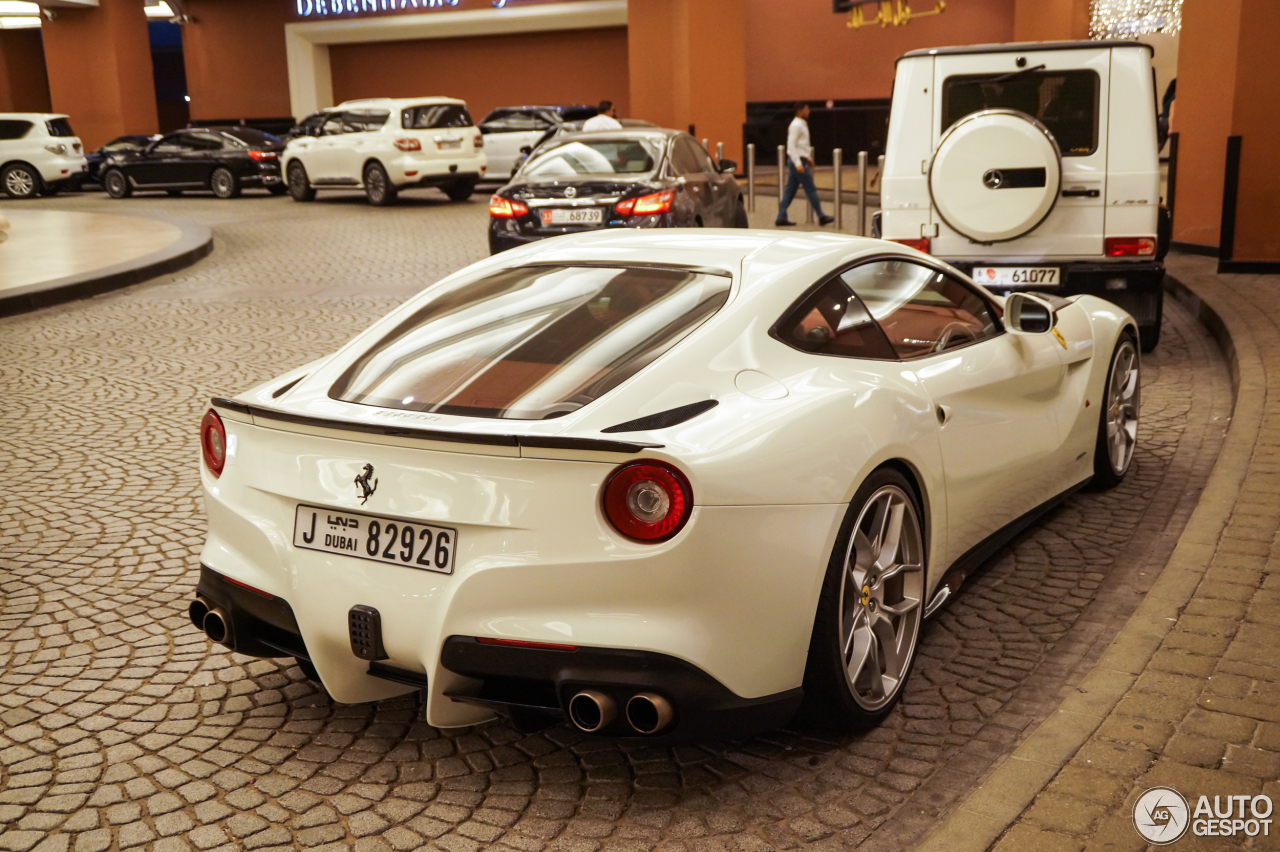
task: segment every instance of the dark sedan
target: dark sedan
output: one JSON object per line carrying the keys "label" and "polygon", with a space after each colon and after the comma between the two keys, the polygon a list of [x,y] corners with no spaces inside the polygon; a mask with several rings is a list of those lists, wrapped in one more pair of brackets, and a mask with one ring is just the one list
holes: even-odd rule
{"label": "dark sedan", "polygon": [[135,192],[164,191],[178,196],[185,191],[209,191],[219,198],[236,198],[244,188],[264,188],[277,196],[287,191],[281,177],[279,158],[285,144],[276,137],[254,128],[231,126],[190,129],[171,133],[141,149],[111,154],[103,165],[101,183],[112,198],[124,198]]}
{"label": "dark sedan", "polygon": [[489,241],[492,254],[547,237],[603,228],[749,227],[741,189],[733,176],[737,164],[726,159],[716,163],[693,137],[679,131],[626,129],[597,133],[568,135],[535,152],[513,180],[491,197]]}
{"label": "dark sedan", "polygon": [[87,154],[88,169],[84,180],[84,184],[100,184],[101,168],[110,155],[127,151],[135,151],[143,149],[158,139],[159,135],[150,136],[144,135],[125,135],[112,140],[94,151]]}

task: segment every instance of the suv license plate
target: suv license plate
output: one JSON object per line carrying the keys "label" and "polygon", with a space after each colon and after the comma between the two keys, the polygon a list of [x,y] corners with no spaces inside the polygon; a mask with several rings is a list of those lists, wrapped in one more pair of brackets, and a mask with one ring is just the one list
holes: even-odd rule
{"label": "suv license plate", "polygon": [[1059,284],[1059,267],[989,267],[974,267],[972,277],[974,281],[985,286],[1010,287],[1053,287]]}
{"label": "suv license plate", "polygon": [[443,140],[437,140],[436,144],[437,150],[456,150],[461,148],[462,140],[452,140],[447,139]]}
{"label": "suv license plate", "polygon": [[294,543],[296,547],[442,573],[451,574],[458,540],[457,530],[357,513],[338,511],[299,504],[296,511]]}
{"label": "suv license plate", "polygon": [[582,209],[548,209],[542,211],[542,225],[600,225],[603,221],[603,211],[599,208],[584,208]]}

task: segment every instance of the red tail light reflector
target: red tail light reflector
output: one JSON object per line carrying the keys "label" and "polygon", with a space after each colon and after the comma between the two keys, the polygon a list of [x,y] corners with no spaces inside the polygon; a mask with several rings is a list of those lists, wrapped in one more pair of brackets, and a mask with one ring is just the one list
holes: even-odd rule
{"label": "red tail light reflector", "polygon": [[1109,257],[1154,256],[1156,252],[1156,237],[1110,237],[1105,239],[1105,254]]}
{"label": "red tail light reflector", "polygon": [[491,199],[489,205],[489,211],[492,218],[517,218],[528,213],[530,209],[521,202],[504,198],[495,194]]}
{"label": "red tail light reflector", "polygon": [[200,433],[203,460],[210,471],[216,477],[220,476],[225,464],[226,456],[227,439],[225,429],[219,416],[214,409],[209,409],[202,419]]}
{"label": "red tail light reflector", "polygon": [[909,238],[907,239],[891,239],[890,241],[895,242],[914,249],[927,253],[930,251],[930,242],[929,238]]}
{"label": "red tail light reflector", "polygon": [[262,162],[278,159],[278,154],[275,152],[252,150],[248,152],[251,159],[257,162]]}
{"label": "red tail light reflector", "polygon": [[664,213],[671,209],[674,197],[674,190],[669,189],[635,199],[632,211],[635,215],[648,215]]}
{"label": "red tail light reflector", "polygon": [[394,145],[397,149],[405,152],[422,150],[421,141],[414,138],[395,139]]}
{"label": "red tail light reflector", "polygon": [[606,517],[619,532],[633,540],[650,543],[664,541],[676,535],[688,520],[693,507],[693,494],[689,482],[678,469],[666,463],[654,461],[628,463],[615,471],[604,486],[603,504]]}
{"label": "red tail light reflector", "polygon": [[578,646],[572,645],[540,642],[523,640],[483,637],[477,637],[476,641],[480,644],[514,647],[519,647],[559,651],[576,651]]}
{"label": "red tail light reflector", "polygon": [[479,149],[483,148],[484,144],[483,137],[481,134],[477,133],[473,139],[473,144],[475,149]]}
{"label": "red tail light reflector", "polygon": [[229,583],[247,590],[260,596],[268,600],[274,600],[276,597],[262,590],[224,575],[223,579]]}

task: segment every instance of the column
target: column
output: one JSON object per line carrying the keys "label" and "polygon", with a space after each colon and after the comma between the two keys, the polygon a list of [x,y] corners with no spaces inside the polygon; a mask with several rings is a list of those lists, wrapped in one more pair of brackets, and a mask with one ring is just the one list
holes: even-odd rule
{"label": "column", "polygon": [[47,112],[50,108],[50,98],[39,28],[0,30],[0,112]]}
{"label": "column", "polygon": [[694,125],[696,138],[709,140],[713,156],[716,142],[725,143],[725,156],[742,164],[742,128],[746,118],[745,5],[741,0],[632,0],[628,4],[628,49],[631,116],[683,131]]}
{"label": "column", "polygon": [[99,7],[82,9],[56,8],[54,20],[44,22],[42,30],[53,112],[67,113],[87,149],[92,149],[119,135],[156,133],[158,129],[155,88],[143,0],[100,0]]}

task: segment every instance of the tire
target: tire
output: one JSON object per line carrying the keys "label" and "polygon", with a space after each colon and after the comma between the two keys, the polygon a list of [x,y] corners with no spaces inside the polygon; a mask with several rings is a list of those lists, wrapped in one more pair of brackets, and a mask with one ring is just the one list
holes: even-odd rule
{"label": "tire", "polygon": [[301,162],[295,160],[288,166],[287,181],[288,191],[295,202],[308,202],[314,200],[316,192],[310,181],[305,168]]}
{"label": "tire", "polygon": [[391,182],[384,167],[380,163],[374,162],[367,165],[364,171],[364,181],[366,196],[370,204],[381,207],[394,204],[397,196],[397,189]]}
{"label": "tire", "polygon": [[1113,488],[1121,482],[1132,465],[1140,412],[1141,376],[1137,344],[1131,331],[1126,330],[1118,341],[1109,365],[1102,404],[1099,413],[1099,421],[1094,460],[1094,486],[1099,489]]}
{"label": "tire", "polygon": [[171,190],[166,190],[166,194],[171,197],[182,197],[183,193],[183,190],[173,189],[169,189]]}
{"label": "tire", "polygon": [[476,184],[468,181],[452,184],[444,187],[444,191],[449,198],[455,202],[467,201],[475,191]]}
{"label": "tire", "polygon": [[120,199],[129,197],[132,193],[132,188],[125,174],[120,169],[109,169],[102,176],[102,187],[111,198]]}
{"label": "tire", "polygon": [[[800,718],[819,726],[849,732],[865,731],[879,724],[892,710],[900,698],[914,662],[924,608],[926,568],[922,514],[913,487],[902,474],[890,467],[874,471],[855,493],[831,556],[819,600],[804,678],[804,696]],[[896,531],[897,541],[887,549],[882,546],[887,531]],[[890,643],[896,650],[891,656],[883,651]]]}
{"label": "tire", "polygon": [[210,189],[216,197],[224,199],[231,199],[241,196],[241,187],[238,179],[227,167],[217,167],[211,174],[209,180]]}
{"label": "tire", "polygon": [[278,197],[282,196],[288,192],[288,188],[282,184],[278,185],[273,185],[266,187],[270,195],[274,197]]}
{"label": "tire", "polygon": [[750,224],[747,212],[741,198],[737,204],[734,219],[733,227],[738,228],[749,228]]}
{"label": "tire", "polygon": [[6,167],[0,175],[0,185],[8,197],[16,199],[27,199],[35,197],[43,191],[43,182],[38,172],[32,167],[24,163],[16,163]]}
{"label": "tire", "polygon": [[322,682],[317,670],[312,662],[303,658],[295,658],[295,662],[304,675],[308,680],[318,684]]}

